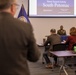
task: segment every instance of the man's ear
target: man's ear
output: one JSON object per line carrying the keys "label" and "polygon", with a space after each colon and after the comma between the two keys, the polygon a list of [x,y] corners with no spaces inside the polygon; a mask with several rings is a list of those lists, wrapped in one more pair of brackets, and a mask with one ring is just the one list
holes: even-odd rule
{"label": "man's ear", "polygon": [[11,5],[11,14],[14,15],[15,15],[15,10],[14,5]]}

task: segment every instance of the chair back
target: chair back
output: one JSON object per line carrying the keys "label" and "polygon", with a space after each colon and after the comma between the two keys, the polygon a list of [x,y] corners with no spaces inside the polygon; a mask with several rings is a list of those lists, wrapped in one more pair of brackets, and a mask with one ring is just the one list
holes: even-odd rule
{"label": "chair back", "polygon": [[64,44],[56,44],[54,45],[53,46],[53,51],[62,51],[66,50],[66,45]]}

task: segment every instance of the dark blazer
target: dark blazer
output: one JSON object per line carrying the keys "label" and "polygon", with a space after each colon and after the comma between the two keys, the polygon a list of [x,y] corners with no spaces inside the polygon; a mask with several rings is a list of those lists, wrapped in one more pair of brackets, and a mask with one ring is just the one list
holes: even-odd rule
{"label": "dark blazer", "polygon": [[36,62],[39,58],[40,57],[40,53],[36,44],[36,43],[33,32],[32,26],[29,24],[21,21],[15,18],[10,14],[5,12],[0,12],[0,75],[30,75],[28,66],[27,61],[28,60],[32,62]]}
{"label": "dark blazer", "polygon": [[49,43],[50,47],[50,51],[51,50],[53,49],[53,45],[61,43],[61,39],[59,35],[57,34],[52,34],[49,36],[48,37],[45,43],[44,42],[44,46],[47,46]]}

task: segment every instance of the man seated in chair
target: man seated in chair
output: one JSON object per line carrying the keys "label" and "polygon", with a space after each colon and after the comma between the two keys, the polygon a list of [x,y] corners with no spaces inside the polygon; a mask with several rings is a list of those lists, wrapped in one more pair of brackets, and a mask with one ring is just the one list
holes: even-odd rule
{"label": "man seated in chair", "polygon": [[[53,50],[53,46],[54,44],[58,44],[61,43],[61,39],[59,35],[57,33],[56,35],[56,30],[55,29],[51,29],[50,32],[51,33],[47,38],[47,39],[44,44],[45,48],[48,44],[50,44],[50,48],[46,50],[45,51],[43,55],[43,56],[45,60],[47,65],[46,64],[46,68],[52,68],[53,66],[49,58],[50,54],[51,55],[49,51],[52,50]],[[57,57],[56,56],[52,56],[54,57],[55,64],[57,64]]]}

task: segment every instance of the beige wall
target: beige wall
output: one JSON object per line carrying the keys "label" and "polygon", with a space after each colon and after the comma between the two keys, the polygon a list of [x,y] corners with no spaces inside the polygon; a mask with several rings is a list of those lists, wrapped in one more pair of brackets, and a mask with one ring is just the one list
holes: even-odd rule
{"label": "beige wall", "polygon": [[[60,25],[63,25],[65,30],[66,30],[67,34],[69,34],[69,30],[72,26],[76,26],[76,18],[29,18],[33,27],[36,40],[38,44],[44,43],[43,42],[43,38],[45,38],[45,36],[50,34],[50,32],[49,32],[51,28],[55,28],[57,31],[59,29]],[[28,9],[28,0],[23,0],[23,1],[22,3],[22,0],[18,0],[19,5],[20,5],[15,16],[16,18],[19,12],[20,8],[20,7],[23,2],[24,5],[27,12]]]}

